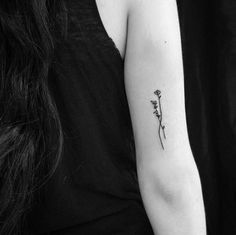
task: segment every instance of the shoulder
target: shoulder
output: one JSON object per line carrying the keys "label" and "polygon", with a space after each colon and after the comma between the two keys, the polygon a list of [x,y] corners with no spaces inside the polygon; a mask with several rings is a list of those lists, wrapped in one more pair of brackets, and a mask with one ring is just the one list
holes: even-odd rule
{"label": "shoulder", "polygon": [[132,12],[139,9],[144,9],[152,5],[153,4],[155,4],[160,3],[166,1],[170,1],[168,0],[127,0],[127,7],[128,7],[130,12]]}
{"label": "shoulder", "polygon": [[149,20],[151,18],[155,19],[159,18],[170,11],[171,7],[172,9],[172,10],[177,8],[176,0],[127,0],[126,6],[128,9],[129,16],[138,15],[142,18],[142,17],[146,17],[149,16]]}
{"label": "shoulder", "polygon": [[178,29],[179,25],[178,18],[177,5],[176,0],[128,0],[128,37],[131,36],[132,43],[129,45],[134,45],[133,42],[134,40],[138,42],[137,46],[143,48],[147,46],[152,45],[151,51],[153,51],[153,46],[161,45],[168,39],[172,37],[178,37]]}
{"label": "shoulder", "polygon": [[[132,41],[134,40],[138,42],[137,46],[144,48],[145,46],[152,45],[151,51],[153,51],[153,46],[162,45],[167,39],[174,38],[174,39],[179,38],[179,25],[177,5],[176,0],[128,0],[128,39],[130,37]],[[133,43],[130,44],[133,45]]]}

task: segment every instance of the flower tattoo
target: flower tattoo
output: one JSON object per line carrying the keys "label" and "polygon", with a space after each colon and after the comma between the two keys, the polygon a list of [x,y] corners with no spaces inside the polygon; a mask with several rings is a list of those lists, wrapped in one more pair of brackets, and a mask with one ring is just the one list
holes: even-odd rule
{"label": "flower tattoo", "polygon": [[162,123],[162,116],[161,99],[161,91],[159,90],[157,90],[153,93],[157,96],[157,100],[151,100],[150,102],[152,103],[154,110],[153,114],[155,114],[156,118],[157,116],[159,122],[158,133],[161,144],[161,145],[164,151],[163,138],[166,139],[165,131],[165,127]]}

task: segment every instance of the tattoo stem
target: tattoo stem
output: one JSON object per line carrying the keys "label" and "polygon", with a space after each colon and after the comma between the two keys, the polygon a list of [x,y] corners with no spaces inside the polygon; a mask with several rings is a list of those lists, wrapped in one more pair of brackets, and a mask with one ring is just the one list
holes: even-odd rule
{"label": "tattoo stem", "polygon": [[159,122],[158,133],[161,144],[161,145],[164,151],[164,147],[161,135],[161,129],[165,140],[166,138],[165,131],[165,127],[166,126],[162,125],[162,112],[160,99],[161,97],[161,91],[157,90],[153,93],[156,95],[157,95],[158,99],[158,105],[156,100],[151,100],[151,102],[153,105],[153,107],[155,111],[153,112],[156,116],[157,117]]}

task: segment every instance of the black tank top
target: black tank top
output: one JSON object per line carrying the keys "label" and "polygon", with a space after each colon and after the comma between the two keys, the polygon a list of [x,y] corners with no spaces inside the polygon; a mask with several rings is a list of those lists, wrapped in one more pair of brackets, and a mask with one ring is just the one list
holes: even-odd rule
{"label": "black tank top", "polygon": [[124,84],[124,62],[112,39],[107,34],[99,14],[95,0],[67,0],[68,16],[68,35],[66,40],[57,47],[54,64],[57,71],[57,76],[53,75],[49,76],[49,87],[57,106],[64,134],[64,148],[61,160],[57,170],[51,179],[44,187],[44,193],[39,202],[35,203],[30,219],[30,224],[35,234],[42,234],[111,235],[146,235],[153,234],[151,227],[143,206],[138,185],[135,159],[134,142],[130,116]]}

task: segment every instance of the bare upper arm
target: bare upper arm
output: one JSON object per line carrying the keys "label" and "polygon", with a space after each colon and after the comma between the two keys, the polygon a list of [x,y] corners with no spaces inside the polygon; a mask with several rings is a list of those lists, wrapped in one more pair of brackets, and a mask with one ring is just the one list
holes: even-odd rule
{"label": "bare upper arm", "polygon": [[[187,131],[185,109],[183,67],[180,32],[177,8],[175,0],[130,0],[129,5],[128,30],[127,43],[125,58],[125,85],[131,116],[134,131],[138,160],[158,158],[163,155],[180,156],[184,151],[189,150],[189,143]],[[156,110],[150,100],[160,102],[162,113],[161,121],[153,112]],[[161,91],[161,96],[158,100],[158,96],[153,93],[157,90]],[[160,125],[165,128],[161,133],[161,138],[159,131]]]}

